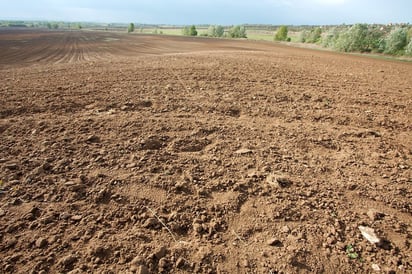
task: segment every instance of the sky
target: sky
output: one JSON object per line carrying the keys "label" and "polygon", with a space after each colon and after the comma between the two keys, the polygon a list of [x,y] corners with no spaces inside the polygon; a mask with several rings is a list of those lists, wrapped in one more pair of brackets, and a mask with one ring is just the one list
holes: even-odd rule
{"label": "sky", "polygon": [[210,24],[233,25],[237,24],[310,25],[348,24],[359,23],[412,23],[412,0],[252,0],[117,0],[20,0],[16,1],[8,0],[0,0],[0,20],[44,20],[82,22],[123,23],[167,24],[174,25],[203,24]]}

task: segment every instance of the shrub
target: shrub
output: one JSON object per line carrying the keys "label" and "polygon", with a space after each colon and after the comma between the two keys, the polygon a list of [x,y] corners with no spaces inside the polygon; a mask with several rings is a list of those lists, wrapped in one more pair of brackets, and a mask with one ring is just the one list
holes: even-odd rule
{"label": "shrub", "polygon": [[331,28],[326,35],[322,38],[321,42],[323,47],[335,48],[335,44],[337,40],[339,37],[340,32],[335,28]]}
{"label": "shrub", "polygon": [[[216,37],[223,37],[224,33],[224,27],[220,25],[218,25],[215,27],[215,31]],[[246,37],[246,34],[245,35]]]}
{"label": "shrub", "polygon": [[207,36],[212,37],[223,37],[224,33],[224,29],[223,26],[217,25],[213,26],[212,24],[208,29]]}
{"label": "shrub", "polygon": [[189,26],[185,26],[182,30],[182,34],[186,36],[190,36],[190,27]]}
{"label": "shrub", "polygon": [[310,34],[309,39],[309,43],[318,43],[321,39],[322,29],[320,27],[316,27],[318,28],[313,29]]}
{"label": "shrub", "polygon": [[190,28],[190,36],[197,36],[198,33],[195,26],[193,24]]}
{"label": "shrub", "polygon": [[366,42],[366,38],[368,30],[368,28],[367,24],[355,24],[346,31],[344,33],[340,34],[335,44],[338,50],[347,52],[358,51],[362,52],[366,50],[367,47]]}
{"label": "shrub", "polygon": [[135,27],[134,23],[130,23],[128,27],[128,33],[134,32],[135,28]]}
{"label": "shrub", "polygon": [[302,30],[299,35],[298,42],[305,43],[307,41],[308,37],[309,34],[307,30]]}
{"label": "shrub", "polygon": [[298,41],[304,43],[316,43],[320,42],[321,39],[322,29],[319,27],[312,29],[310,31],[306,30],[303,30],[300,34]]}
{"label": "shrub", "polygon": [[238,26],[240,25],[232,27],[229,31],[229,36],[232,38],[247,38],[246,31],[245,27],[243,26]]}
{"label": "shrub", "polygon": [[285,41],[287,40],[288,28],[285,26],[281,26],[277,31],[277,32],[274,39],[277,41]]}
{"label": "shrub", "polygon": [[193,24],[192,26],[188,27],[190,26],[185,26],[182,31],[182,34],[186,36],[197,36],[198,33],[195,26]]}
{"label": "shrub", "polygon": [[412,38],[411,38],[408,44],[405,48],[405,54],[411,56],[412,56]]}
{"label": "shrub", "polygon": [[207,36],[211,37],[215,37],[216,35],[216,27],[212,25],[210,25],[207,32]]}
{"label": "shrub", "polygon": [[385,43],[385,34],[382,29],[378,26],[369,26],[367,35],[366,39],[366,43],[367,47],[366,51],[380,52],[384,52],[386,44]]}
{"label": "shrub", "polygon": [[407,36],[407,32],[406,28],[395,28],[397,29],[392,30],[386,40],[386,42],[385,53],[394,54],[401,54],[408,43]]}

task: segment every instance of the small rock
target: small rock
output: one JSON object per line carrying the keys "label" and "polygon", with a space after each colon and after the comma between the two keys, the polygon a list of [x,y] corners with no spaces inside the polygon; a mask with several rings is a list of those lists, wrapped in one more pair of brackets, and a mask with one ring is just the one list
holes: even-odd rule
{"label": "small rock", "polygon": [[81,220],[83,217],[82,215],[75,215],[71,217],[72,222],[73,221],[77,221],[76,222]]}
{"label": "small rock", "polygon": [[266,179],[267,182],[272,185],[279,186],[279,187],[284,188],[288,187],[292,185],[292,181],[286,177],[282,176],[280,176],[273,174],[269,174]]}
{"label": "small rock", "polygon": [[383,214],[379,212],[374,209],[369,209],[367,212],[367,216],[373,221],[375,221],[381,219],[382,219],[383,215]]}
{"label": "small rock", "polygon": [[48,243],[46,239],[41,237],[37,239],[35,243],[36,247],[38,248],[42,248],[46,247]]}
{"label": "small rock", "polygon": [[241,149],[240,149],[236,151],[235,150],[235,154],[242,155],[252,153],[253,151],[249,149],[243,148]]}
{"label": "small rock", "polygon": [[166,253],[166,248],[167,247],[163,246],[155,253],[155,257],[159,260],[164,257],[165,257]]}
{"label": "small rock", "polygon": [[66,220],[67,220],[72,217],[72,215],[66,212],[62,212],[64,213],[61,213],[59,217],[61,218],[59,219]]}
{"label": "small rock", "polygon": [[194,223],[193,226],[193,230],[195,233],[196,234],[201,234],[202,230],[203,232],[203,228],[202,224],[196,223]]}
{"label": "small rock", "polygon": [[243,266],[247,268],[251,267],[250,266],[250,264],[248,260],[246,259],[244,259],[242,263]]}
{"label": "small rock", "polygon": [[290,233],[291,229],[286,225],[281,228],[281,232],[286,233]]}
{"label": "small rock", "polygon": [[53,235],[49,237],[47,241],[49,244],[53,244],[57,242],[58,238],[56,235]]}
{"label": "small rock", "polygon": [[372,264],[371,267],[374,271],[378,272],[382,270],[380,268],[379,265],[376,264]]}
{"label": "small rock", "polygon": [[43,166],[40,166],[36,167],[36,168],[32,170],[31,174],[34,175],[38,176],[44,174],[45,170],[44,170]]}
{"label": "small rock", "polygon": [[18,165],[15,163],[9,163],[5,165],[6,168],[10,170],[14,170],[18,169]]}
{"label": "small rock", "polygon": [[16,198],[11,201],[11,205],[15,206],[19,205],[23,203],[23,200],[20,198]]}
{"label": "small rock", "polygon": [[169,263],[167,259],[166,258],[162,258],[160,259],[158,264],[159,268],[163,269],[167,268],[167,267]]}
{"label": "small rock", "polygon": [[143,225],[144,228],[148,228],[153,227],[158,224],[158,222],[156,218],[150,218],[146,220]]}
{"label": "small rock", "polygon": [[280,187],[288,187],[292,184],[291,180],[285,177],[278,177],[277,176],[276,181]]}
{"label": "small rock", "polygon": [[138,274],[150,274],[149,270],[148,269],[145,265],[139,265],[141,266],[137,267],[136,272]]}
{"label": "small rock", "polygon": [[200,196],[204,197],[209,195],[209,192],[207,188],[205,187],[201,187],[197,190],[197,194]]}
{"label": "small rock", "polygon": [[145,150],[158,150],[162,148],[163,144],[159,137],[155,136],[152,136],[146,139],[147,140],[142,140],[140,144],[142,149]]}
{"label": "small rock", "polygon": [[275,238],[272,238],[268,240],[267,241],[266,243],[271,246],[275,246],[278,247],[282,246],[282,245],[281,241]]}
{"label": "small rock", "polygon": [[53,214],[49,214],[40,219],[40,223],[44,224],[48,224],[54,222],[55,218],[56,219],[54,215]]}
{"label": "small rock", "polygon": [[375,244],[379,243],[380,241],[380,237],[379,239],[375,233],[374,229],[371,229],[373,228],[362,226],[360,226],[358,227],[365,239],[367,239],[370,243]]}
{"label": "small rock", "polygon": [[2,209],[0,209],[0,217],[2,217],[6,215],[5,211]]}
{"label": "small rock", "polygon": [[64,268],[68,268],[77,261],[77,257],[76,256],[71,254],[66,256],[61,259],[60,260],[58,264],[64,267]]}
{"label": "small rock", "polygon": [[84,187],[84,185],[80,184],[82,183],[72,181],[68,181],[64,184],[67,188],[68,187],[69,190],[73,192],[77,192],[83,189]]}
{"label": "small rock", "polygon": [[135,168],[137,165],[137,163],[130,163],[126,165],[126,168]]}
{"label": "small rock", "polygon": [[[73,269],[72,271],[66,273],[69,274],[80,274],[85,273],[83,272],[85,271],[80,268],[75,268],[77,269]],[[40,273],[41,272],[37,273],[40,274]]]}
{"label": "small rock", "polygon": [[179,257],[176,261],[176,267],[178,268],[182,268],[184,266],[185,262],[185,260],[181,257]]}
{"label": "small rock", "polygon": [[13,272],[13,266],[11,264],[7,264],[4,268],[4,271],[7,272]]}
{"label": "small rock", "polygon": [[88,142],[92,143],[96,143],[100,142],[100,138],[98,136],[94,135],[90,135],[86,140]]}
{"label": "small rock", "polygon": [[138,255],[131,261],[132,266],[133,265],[143,265],[144,263],[144,258],[142,256]]}

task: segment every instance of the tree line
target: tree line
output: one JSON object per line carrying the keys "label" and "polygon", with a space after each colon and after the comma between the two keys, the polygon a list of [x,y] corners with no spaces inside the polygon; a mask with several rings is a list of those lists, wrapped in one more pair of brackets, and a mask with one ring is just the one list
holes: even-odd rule
{"label": "tree line", "polygon": [[[356,24],[354,25],[346,25],[322,27],[305,26],[297,27],[292,27],[294,32],[299,32],[298,38],[293,40],[294,42],[307,43],[314,43],[335,50],[345,52],[362,52],[381,53],[393,55],[407,55],[412,56],[412,25],[384,25]],[[195,25],[185,26],[182,30],[182,34],[186,36],[199,36],[216,37],[239,38],[247,38],[247,31],[246,26],[242,25],[231,26],[230,28],[219,25],[210,25],[206,32],[199,33]],[[286,26],[278,26],[272,39],[276,41],[286,41],[288,42],[292,40],[288,35],[289,28]],[[134,32],[134,25],[130,24],[128,32]]]}
{"label": "tree line", "polygon": [[[206,33],[201,33],[200,36],[213,37],[219,37],[240,38],[247,38],[246,29],[244,26],[237,25],[232,27],[226,32],[224,27],[220,25],[210,25]],[[193,26],[185,26],[182,30],[182,34],[186,36],[197,36],[198,32],[195,25],[191,25]]]}
{"label": "tree line", "polygon": [[362,24],[356,24],[351,26],[344,26],[334,27],[328,30],[323,36],[320,42],[324,47],[326,47],[345,52],[363,52],[382,53],[394,55],[407,55],[412,56],[412,26],[386,26]]}

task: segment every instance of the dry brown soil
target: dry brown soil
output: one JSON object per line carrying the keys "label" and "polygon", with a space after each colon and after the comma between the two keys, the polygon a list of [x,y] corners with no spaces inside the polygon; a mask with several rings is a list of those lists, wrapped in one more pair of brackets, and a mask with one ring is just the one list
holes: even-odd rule
{"label": "dry brown soil", "polygon": [[[0,180],[0,273],[307,273],[371,273],[380,269],[382,273],[412,273],[412,64],[289,47],[273,43],[161,36],[128,35],[105,32],[59,32],[0,30]],[[358,230],[360,225],[372,228],[381,241],[376,244],[369,243]]]}

